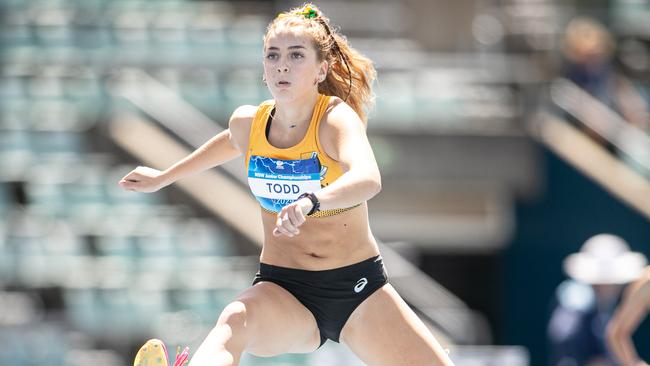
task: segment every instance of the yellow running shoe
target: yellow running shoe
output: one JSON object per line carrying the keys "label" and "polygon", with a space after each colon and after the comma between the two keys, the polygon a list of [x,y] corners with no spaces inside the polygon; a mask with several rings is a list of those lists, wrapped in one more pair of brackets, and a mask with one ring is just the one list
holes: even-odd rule
{"label": "yellow running shoe", "polygon": [[[167,354],[167,350],[163,342],[158,339],[150,339],[139,350],[134,361],[134,366],[169,366],[169,360]],[[186,346],[182,353],[177,353],[176,359],[173,366],[181,366],[186,362],[189,357],[189,348]]]}

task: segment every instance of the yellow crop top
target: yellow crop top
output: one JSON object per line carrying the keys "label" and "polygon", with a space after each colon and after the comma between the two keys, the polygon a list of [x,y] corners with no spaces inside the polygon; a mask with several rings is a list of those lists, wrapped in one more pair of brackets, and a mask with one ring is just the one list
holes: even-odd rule
{"label": "yellow crop top", "polygon": [[[273,213],[277,213],[285,206],[295,201],[299,195],[305,192],[315,192],[328,185],[344,173],[339,164],[324,152],[318,138],[318,131],[320,122],[329,104],[330,97],[320,93],[306,134],[298,144],[288,148],[278,148],[270,144],[266,136],[266,130],[270,115],[275,105],[274,100],[267,100],[260,104],[252,122],[249,138],[249,144],[245,161],[248,174],[248,182],[252,192],[264,210]],[[357,205],[352,207],[319,211],[314,213],[309,217],[320,217],[331,216],[355,208]]]}

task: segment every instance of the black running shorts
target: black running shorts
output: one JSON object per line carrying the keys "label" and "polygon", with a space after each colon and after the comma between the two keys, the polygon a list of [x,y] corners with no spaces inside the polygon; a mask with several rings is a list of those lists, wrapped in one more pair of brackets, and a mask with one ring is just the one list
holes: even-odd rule
{"label": "black running shorts", "polygon": [[253,281],[253,285],[263,281],[275,283],[288,291],[314,315],[320,332],[321,340],[320,346],[328,339],[339,342],[340,332],[351,314],[365,299],[389,281],[381,256],[376,256],[355,264],[333,269],[314,271],[281,267],[260,263],[260,268]]}

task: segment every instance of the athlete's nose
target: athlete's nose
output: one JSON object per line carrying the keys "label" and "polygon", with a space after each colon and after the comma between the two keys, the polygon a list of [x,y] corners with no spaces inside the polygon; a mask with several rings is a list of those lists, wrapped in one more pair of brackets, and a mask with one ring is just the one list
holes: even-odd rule
{"label": "athlete's nose", "polygon": [[285,72],[285,73],[289,71],[289,70],[288,66],[284,65],[285,66],[279,66],[277,70],[280,73]]}

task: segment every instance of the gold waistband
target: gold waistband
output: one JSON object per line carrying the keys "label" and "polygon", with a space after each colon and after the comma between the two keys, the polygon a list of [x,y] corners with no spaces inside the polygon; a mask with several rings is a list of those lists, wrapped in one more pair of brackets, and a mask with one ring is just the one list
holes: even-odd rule
{"label": "gold waistband", "polygon": [[[332,216],[348,211],[357,207],[361,205],[362,204],[358,204],[353,206],[345,208],[341,208],[333,209],[318,211],[306,217],[312,217],[316,218]],[[272,211],[260,206],[264,211],[272,214],[276,214],[279,212]]]}

